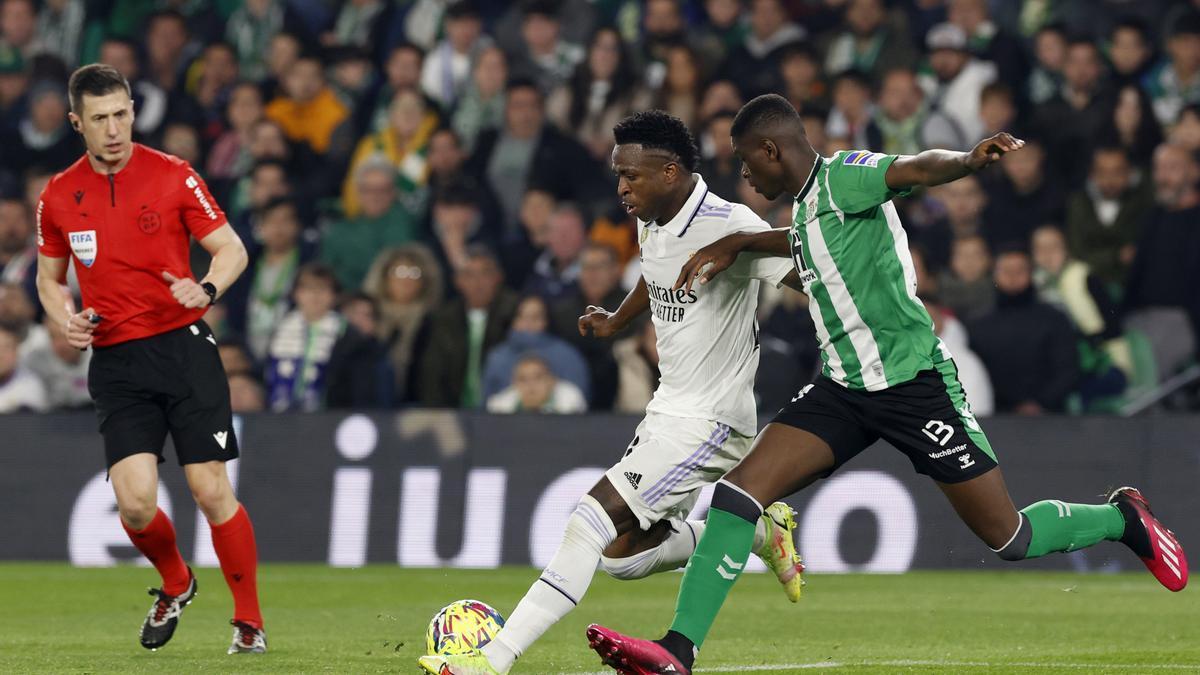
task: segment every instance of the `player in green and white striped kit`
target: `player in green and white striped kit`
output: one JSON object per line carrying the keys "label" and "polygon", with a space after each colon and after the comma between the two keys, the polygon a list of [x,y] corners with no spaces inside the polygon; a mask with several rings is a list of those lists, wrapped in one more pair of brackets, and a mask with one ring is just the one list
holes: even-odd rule
{"label": "player in green and white striped kit", "polygon": [[1025,144],[1005,133],[984,140],[970,152],[926,151],[911,157],[848,150],[823,159],[811,147],[797,111],[782,97],[767,94],[751,101],[738,113],[731,130],[733,149],[743,162],[742,176],[769,200],[785,192],[794,196],[792,228],[730,235],[699,250],[685,265],[675,286],[690,290],[694,281],[702,285],[733,263],[741,251],[791,257],[809,302],[824,360],[822,376],[802,390],[760,433],[749,455],[717,483],[704,532],[685,572],[671,629],[660,641],[639,640],[599,626],[588,627],[589,642],[605,662],[623,673],[687,673],[723,602],[745,565],[761,508],[824,478],[881,437],[905,453],[918,471],[934,479],[965,523],[1003,560],[1018,560],[1087,547],[1104,540],[1121,541],[1134,551],[1163,585],[1176,592],[1187,584],[1187,563],[1176,537],[1153,516],[1139,491],[1121,487],[1101,505],[1070,504],[1052,499],[1015,510],[989,442],[972,413],[949,350],[934,334],[930,317],[915,294],[916,279],[905,233],[891,199],[913,187],[947,183],[983,168]]}

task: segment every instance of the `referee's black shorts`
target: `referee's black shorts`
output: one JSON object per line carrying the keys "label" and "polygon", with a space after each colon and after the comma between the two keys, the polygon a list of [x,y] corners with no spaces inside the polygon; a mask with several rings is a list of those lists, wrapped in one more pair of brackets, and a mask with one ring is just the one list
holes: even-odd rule
{"label": "referee's black shorts", "polygon": [[238,443],[233,429],[229,388],[212,332],[202,320],[162,334],[105,347],[96,347],[89,367],[88,386],[96,407],[108,467],[133,454],[154,452],[161,464],[166,436],[170,432],[180,465],[218,460],[227,461],[238,457]]}

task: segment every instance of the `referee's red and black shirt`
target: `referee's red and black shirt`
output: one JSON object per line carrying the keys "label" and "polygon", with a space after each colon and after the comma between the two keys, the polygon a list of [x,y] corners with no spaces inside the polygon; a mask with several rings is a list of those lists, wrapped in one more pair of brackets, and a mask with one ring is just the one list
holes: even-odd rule
{"label": "referee's red and black shirt", "polygon": [[128,164],[115,174],[96,173],[85,155],[49,182],[42,195],[36,211],[38,250],[44,256],[58,258],[73,257],[84,307],[92,307],[105,318],[94,333],[94,345],[105,346],[164,333],[199,320],[206,310],[185,308],[175,300],[161,274],[164,270],[179,278],[190,277],[189,236],[200,240],[226,223],[226,217],[209,192],[205,183],[186,161],[135,143]]}

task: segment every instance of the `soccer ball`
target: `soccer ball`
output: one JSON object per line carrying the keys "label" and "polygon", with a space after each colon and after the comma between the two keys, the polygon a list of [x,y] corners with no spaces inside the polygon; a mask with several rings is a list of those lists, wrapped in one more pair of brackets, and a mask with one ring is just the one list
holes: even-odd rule
{"label": "soccer ball", "polygon": [[432,619],[427,630],[426,641],[427,653],[445,655],[466,654],[482,647],[492,640],[504,624],[504,618],[496,609],[480,601],[464,599],[452,603],[441,609]]}

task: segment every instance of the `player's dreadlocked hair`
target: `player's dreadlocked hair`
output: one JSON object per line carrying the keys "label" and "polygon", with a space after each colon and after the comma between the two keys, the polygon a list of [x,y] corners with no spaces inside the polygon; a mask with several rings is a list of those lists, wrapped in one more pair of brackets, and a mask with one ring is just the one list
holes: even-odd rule
{"label": "player's dreadlocked hair", "polygon": [[694,138],[683,121],[661,110],[647,110],[638,112],[620,121],[614,128],[615,140],[617,144],[639,144],[646,148],[657,149],[672,153],[677,156],[679,165],[688,171],[697,172],[699,152]]}
{"label": "player's dreadlocked hair", "polygon": [[796,109],[782,96],[775,94],[767,94],[756,97],[743,106],[735,117],[730,133],[732,137],[739,138],[750,131],[761,132],[770,129],[790,126],[800,134],[804,133],[803,124]]}

